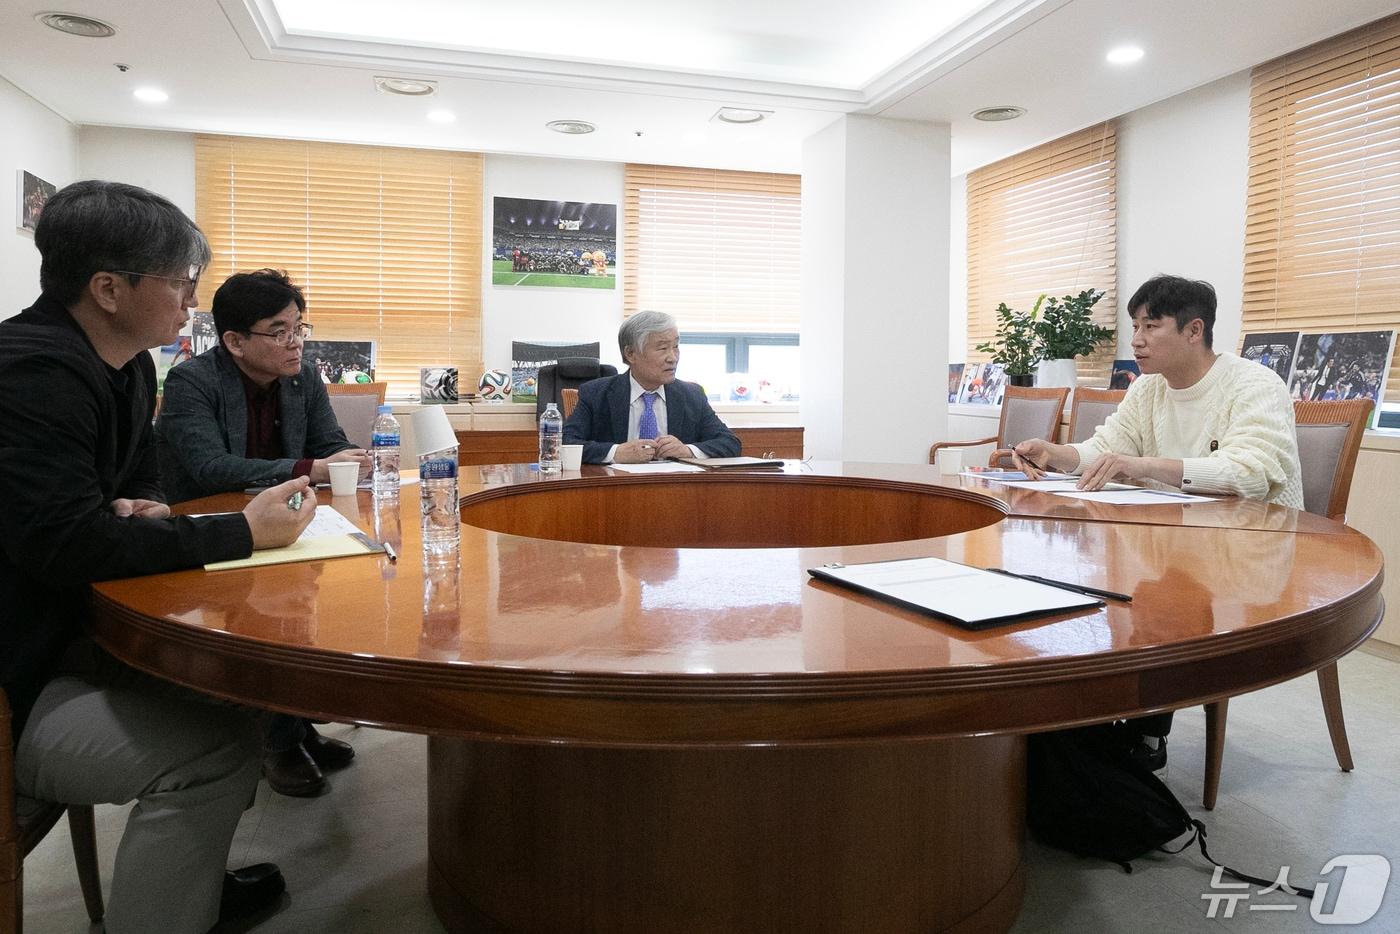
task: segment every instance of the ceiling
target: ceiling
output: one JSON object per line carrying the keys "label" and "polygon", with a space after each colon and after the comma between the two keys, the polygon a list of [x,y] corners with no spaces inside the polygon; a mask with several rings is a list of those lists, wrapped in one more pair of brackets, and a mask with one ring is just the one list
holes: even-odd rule
{"label": "ceiling", "polygon": [[[1400,9],[1400,0],[873,0],[858,4],[828,0],[621,0],[589,6],[546,0],[517,4],[471,0],[43,0],[9,0],[0,7],[0,75],[74,123],[420,146],[567,157],[799,172],[803,140],[848,112],[951,124],[954,174],[1201,85]],[[88,40],[57,33],[33,19],[49,5],[112,23],[115,37]],[[430,98],[394,97],[374,90],[374,75],[430,78],[439,86]],[[973,121],[971,112],[994,104],[1025,107],[1026,117],[1000,125]],[[762,123],[735,127],[712,118],[723,105],[770,111]],[[1138,44],[1146,54],[1135,66],[1110,66],[1104,53],[1121,44]],[[556,119],[588,120],[598,129],[587,136],[563,136],[544,127]],[[131,93],[140,86],[157,86],[170,95],[164,104],[141,103]],[[451,113],[452,123],[429,122],[433,109]]]}

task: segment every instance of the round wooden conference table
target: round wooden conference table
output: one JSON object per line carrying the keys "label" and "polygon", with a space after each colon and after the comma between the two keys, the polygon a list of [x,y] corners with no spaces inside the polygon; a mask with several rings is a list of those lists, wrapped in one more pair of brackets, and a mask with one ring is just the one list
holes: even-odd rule
{"label": "round wooden conference table", "polygon": [[[601,467],[544,479],[524,465],[463,468],[461,547],[445,560],[423,561],[414,487],[404,487],[402,505],[376,507],[369,496],[322,498],[370,533],[399,545],[397,565],[380,554],[221,572],[191,571],[104,583],[94,587],[94,634],[109,651],[137,667],[224,698],[271,709],[429,734],[429,895],[448,930],[483,932],[1004,932],[1023,898],[1025,733],[1192,705],[1244,692],[1308,672],[1354,649],[1380,622],[1382,555],[1367,537],[1320,517],[1245,500],[1116,507],[952,476],[924,466],[792,463],[781,472],[623,475]],[[1131,594],[1132,601],[972,631],[810,578],[807,568],[918,556],[1033,573]],[[247,497],[232,494],[187,504],[187,511],[241,508]]]}

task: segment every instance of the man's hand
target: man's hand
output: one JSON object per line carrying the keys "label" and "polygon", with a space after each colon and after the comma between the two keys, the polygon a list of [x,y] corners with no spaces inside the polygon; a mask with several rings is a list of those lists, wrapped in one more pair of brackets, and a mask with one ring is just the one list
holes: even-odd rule
{"label": "man's hand", "polygon": [[1157,458],[1137,458],[1129,454],[1107,454],[1099,456],[1099,460],[1091,463],[1080,478],[1077,487],[1082,490],[1101,490],[1115,479],[1134,480],[1148,480],[1155,479],[1152,462]]}
{"label": "man's hand", "polygon": [[120,498],[112,501],[108,506],[117,517],[135,517],[155,519],[167,518],[170,514],[168,504],[144,499],[130,499]]}
{"label": "man's hand", "polygon": [[690,457],[694,455],[689,447],[674,436],[668,434],[655,439],[656,449],[656,457],[659,459],[681,457]]}
{"label": "man's hand", "polygon": [[368,451],[361,449],[347,449],[325,458],[314,460],[309,475],[312,483],[328,483],[330,479],[328,465],[332,463],[345,462],[356,462],[359,466],[359,479],[363,480],[368,476],[372,467],[372,455]]}
{"label": "man's hand", "polygon": [[[256,496],[242,511],[252,534],[254,550],[284,546],[293,543],[315,516],[316,499],[309,477],[299,477],[269,488]],[[302,493],[302,499],[299,508],[293,510],[288,503],[295,493]]]}
{"label": "man's hand", "polygon": [[613,463],[644,463],[653,461],[657,457],[658,445],[656,439],[641,439],[617,445],[613,459]]}
{"label": "man's hand", "polygon": [[1066,445],[1053,444],[1042,439],[1036,438],[1024,441],[1016,445],[1013,450],[1013,463],[1016,468],[1026,473],[1028,480],[1040,480],[1046,471],[1053,470],[1068,471],[1079,465],[1079,458],[1076,450]]}

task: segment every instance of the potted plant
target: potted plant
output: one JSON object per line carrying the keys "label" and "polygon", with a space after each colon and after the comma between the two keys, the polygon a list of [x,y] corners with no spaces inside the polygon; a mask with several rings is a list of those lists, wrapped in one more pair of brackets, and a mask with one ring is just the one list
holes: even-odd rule
{"label": "potted plant", "polygon": [[1077,295],[1045,298],[1041,315],[1032,325],[1036,339],[1036,355],[1039,362],[1035,383],[1039,386],[1074,386],[1076,382],[1075,358],[1092,352],[1097,345],[1114,337],[1115,330],[1093,323],[1092,308],[1105,294],[1103,290],[1086,289]]}
{"label": "potted plant", "polygon": [[1030,313],[1012,311],[1003,301],[996,309],[997,323],[995,340],[976,345],[977,351],[991,354],[991,362],[999,364],[1004,368],[1010,385],[1029,386],[1033,384],[1036,363],[1040,358],[1037,347],[1036,319],[1045,296],[1041,295]]}

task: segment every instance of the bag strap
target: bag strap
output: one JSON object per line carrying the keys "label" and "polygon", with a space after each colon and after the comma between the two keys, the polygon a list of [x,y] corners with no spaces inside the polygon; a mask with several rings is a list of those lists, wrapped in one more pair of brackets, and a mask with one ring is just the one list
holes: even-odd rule
{"label": "bag strap", "polygon": [[1207,861],[1219,868],[1225,874],[1240,881],[1257,885],[1266,888],[1275,888],[1288,894],[1312,901],[1315,890],[1293,886],[1287,883],[1277,883],[1277,880],[1266,880],[1239,871],[1218,862],[1209,854],[1206,845],[1207,830],[1200,820],[1192,818],[1190,822],[1194,829],[1190,838],[1173,850],[1165,846],[1158,848],[1163,852],[1170,854],[1177,854],[1190,847],[1192,843],[1198,844],[1201,853]]}

